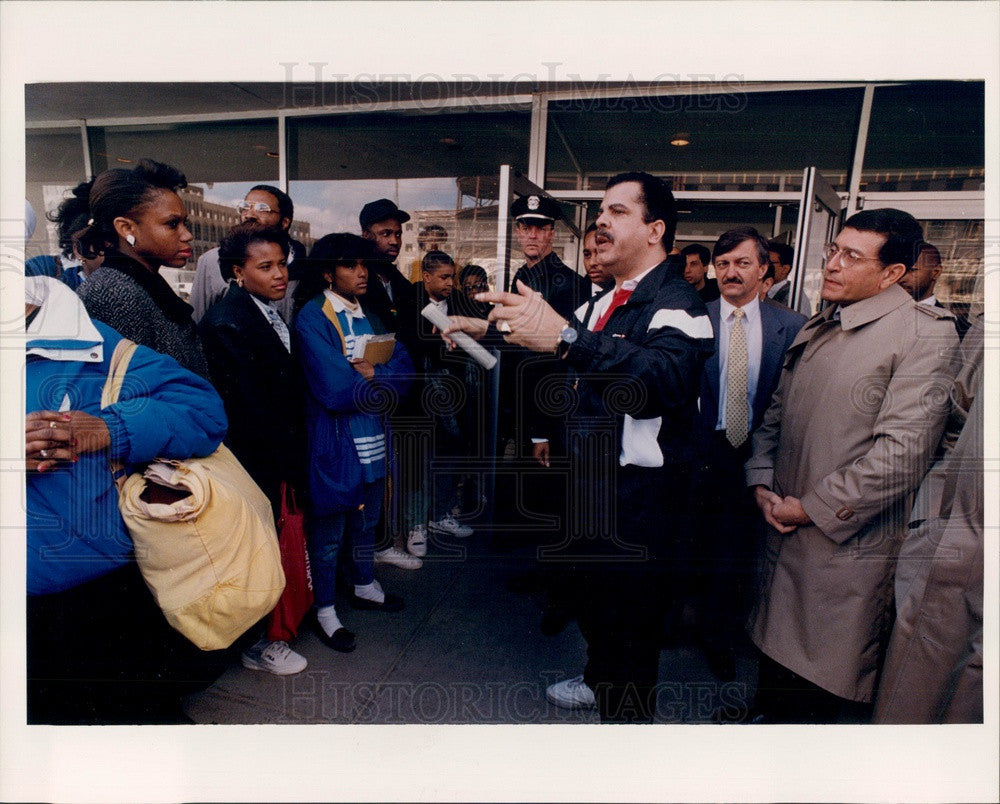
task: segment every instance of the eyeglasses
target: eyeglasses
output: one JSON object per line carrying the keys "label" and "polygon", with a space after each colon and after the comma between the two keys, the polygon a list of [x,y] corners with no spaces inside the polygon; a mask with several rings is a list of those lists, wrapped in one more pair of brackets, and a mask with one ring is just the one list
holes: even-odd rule
{"label": "eyeglasses", "polygon": [[855,267],[859,262],[870,261],[880,262],[881,260],[876,257],[868,257],[853,250],[839,247],[836,243],[830,243],[823,247],[823,255],[828,264],[835,256],[840,256],[841,265],[849,269]]}
{"label": "eyeglasses", "polygon": [[239,213],[245,213],[251,210],[258,213],[273,213],[277,211],[270,208],[266,203],[260,202],[251,203],[246,201],[243,201],[237,204],[236,208]]}

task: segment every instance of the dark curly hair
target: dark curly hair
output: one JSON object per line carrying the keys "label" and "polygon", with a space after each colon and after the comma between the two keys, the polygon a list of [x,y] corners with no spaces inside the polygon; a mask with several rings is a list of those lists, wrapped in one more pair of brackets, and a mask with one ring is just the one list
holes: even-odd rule
{"label": "dark curly hair", "polygon": [[353,266],[359,261],[370,263],[377,259],[373,243],[357,235],[345,232],[325,235],[315,242],[308,256],[304,261],[298,284],[294,294],[293,315],[297,313],[303,306],[327,287],[324,272],[333,271],[339,265]]}
{"label": "dark curly hair", "polygon": [[90,216],[89,198],[94,179],[90,180],[82,182],[72,189],[72,195],[61,202],[55,211],[47,213],[46,218],[57,225],[59,236],[59,245],[63,256],[72,257],[74,236],[87,227]]}

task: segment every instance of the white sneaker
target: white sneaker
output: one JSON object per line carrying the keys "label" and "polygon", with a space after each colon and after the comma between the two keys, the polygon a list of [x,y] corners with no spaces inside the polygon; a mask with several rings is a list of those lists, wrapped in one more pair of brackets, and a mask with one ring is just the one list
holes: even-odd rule
{"label": "white sneaker", "polygon": [[304,657],[290,649],[287,643],[283,641],[270,642],[265,637],[242,654],[241,659],[243,666],[255,670],[259,670],[278,675],[292,675],[303,671],[307,666],[307,661]]}
{"label": "white sneaker", "polygon": [[390,564],[408,570],[417,570],[422,566],[422,562],[420,558],[399,549],[394,546],[392,546],[384,550],[374,552],[374,562],[377,564]]}
{"label": "white sneaker", "polygon": [[422,557],[426,555],[427,549],[427,528],[423,525],[419,525],[409,531],[407,542],[407,549],[412,556]]}
{"label": "white sneaker", "polygon": [[458,538],[465,538],[469,536],[473,533],[473,529],[466,525],[460,523],[451,514],[438,521],[428,523],[428,529],[433,532],[443,533]]}
{"label": "white sneaker", "polygon": [[596,704],[594,694],[590,687],[582,680],[584,676],[580,675],[551,685],[546,690],[547,700],[554,705],[568,709],[589,709],[596,708]]}

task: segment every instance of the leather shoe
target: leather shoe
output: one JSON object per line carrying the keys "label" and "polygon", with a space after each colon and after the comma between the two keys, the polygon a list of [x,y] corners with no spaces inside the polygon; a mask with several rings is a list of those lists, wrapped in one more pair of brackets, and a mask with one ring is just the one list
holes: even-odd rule
{"label": "leather shoe", "polygon": [[314,626],[317,635],[322,643],[336,651],[345,653],[353,651],[356,647],[356,638],[354,632],[344,627],[335,630],[332,635],[328,635],[316,620]]}
{"label": "leather shoe", "polygon": [[360,597],[353,594],[350,597],[351,604],[356,609],[379,611],[390,613],[401,611],[404,607],[404,602],[399,596],[389,593],[384,593],[384,601],[380,603],[375,601]]}

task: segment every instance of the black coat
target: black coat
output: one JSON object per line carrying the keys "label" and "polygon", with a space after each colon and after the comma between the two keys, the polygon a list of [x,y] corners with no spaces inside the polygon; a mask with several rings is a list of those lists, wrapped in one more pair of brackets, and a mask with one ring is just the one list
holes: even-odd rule
{"label": "black coat", "polygon": [[[395,333],[397,340],[401,342],[410,350],[413,345],[415,336],[414,325],[419,312],[417,305],[417,288],[406,279],[393,263],[380,261],[374,264],[369,272],[368,289],[361,301],[365,310],[374,312],[385,326],[387,332]],[[379,276],[387,278],[394,297],[390,298]]]}
{"label": "black coat", "polygon": [[[504,416],[511,418],[525,448],[530,437],[547,437],[557,452],[562,450],[564,424],[563,417],[554,412],[549,400],[552,395],[551,389],[561,384],[567,373],[566,362],[550,356],[534,354],[524,350],[504,353],[505,364],[502,368],[501,391]],[[523,265],[516,273],[511,283],[511,292],[517,292],[517,282],[520,281],[541,294],[547,303],[563,318],[571,321],[576,310],[591,297],[591,284],[589,279],[576,273],[562,262],[553,251],[533,266]]]}
{"label": "black coat", "polygon": [[553,251],[533,266],[523,265],[516,273],[511,283],[510,292],[516,292],[516,282],[520,281],[540,293],[549,305],[564,318],[570,319],[576,310],[587,301],[591,294],[591,283],[587,278],[576,273],[561,261]]}
{"label": "black coat", "polygon": [[213,382],[223,400],[230,423],[225,442],[278,510],[281,481],[289,481],[298,491],[305,492],[305,436],[301,378],[297,364],[248,292],[233,283],[226,295],[207,312],[200,324],[200,331]]}

